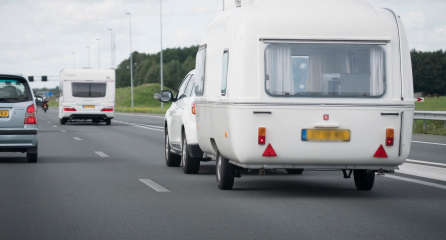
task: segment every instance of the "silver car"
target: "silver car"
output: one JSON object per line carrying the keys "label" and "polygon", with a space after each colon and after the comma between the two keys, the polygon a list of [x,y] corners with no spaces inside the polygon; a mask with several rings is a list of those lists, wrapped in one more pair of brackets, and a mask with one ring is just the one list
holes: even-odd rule
{"label": "silver car", "polygon": [[38,129],[36,112],[37,108],[35,104],[34,97],[27,79],[20,75],[16,75],[0,74],[0,152],[19,152],[26,153],[27,162],[33,163],[37,162],[38,157]]}

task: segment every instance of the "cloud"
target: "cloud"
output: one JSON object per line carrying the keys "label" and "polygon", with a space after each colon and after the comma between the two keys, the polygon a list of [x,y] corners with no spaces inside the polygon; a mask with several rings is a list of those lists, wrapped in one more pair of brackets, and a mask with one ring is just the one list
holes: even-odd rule
{"label": "cloud", "polygon": [[402,15],[401,18],[407,30],[417,30],[425,28],[426,24],[426,19],[423,13],[421,12],[409,12]]}

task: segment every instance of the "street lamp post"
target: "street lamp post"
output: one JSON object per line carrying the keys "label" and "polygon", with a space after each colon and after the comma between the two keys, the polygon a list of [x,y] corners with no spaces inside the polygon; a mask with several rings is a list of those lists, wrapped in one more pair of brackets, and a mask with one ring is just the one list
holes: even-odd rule
{"label": "street lamp post", "polygon": [[100,69],[100,39],[96,39],[98,42],[98,69]]}
{"label": "street lamp post", "polygon": [[223,11],[225,11],[225,0],[223,0]]}
{"label": "street lamp post", "polygon": [[114,68],[114,64],[113,53],[113,31],[112,29],[108,29],[111,33],[111,68]]}
{"label": "street lamp post", "polygon": [[[161,83],[161,91],[163,91],[163,49],[162,45],[163,41],[162,24],[162,0],[160,0],[160,41],[161,45],[160,56],[160,65]],[[161,102],[161,109],[163,109],[163,102]]]}
{"label": "street lamp post", "polygon": [[73,56],[73,61],[74,67],[75,69],[75,52],[72,52]]}
{"label": "street lamp post", "polygon": [[131,23],[131,15],[130,13],[125,13],[130,16],[129,17],[130,35],[130,68],[131,86],[131,105],[132,109],[134,107],[133,94],[133,68],[132,51],[132,44]]}
{"label": "street lamp post", "polygon": [[86,47],[88,50],[88,67],[90,67],[90,48],[88,46]]}

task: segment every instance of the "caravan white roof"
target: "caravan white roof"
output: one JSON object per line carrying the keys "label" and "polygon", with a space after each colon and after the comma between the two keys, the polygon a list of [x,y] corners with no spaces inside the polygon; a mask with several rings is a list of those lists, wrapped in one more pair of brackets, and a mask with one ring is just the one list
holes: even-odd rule
{"label": "caravan white roof", "polygon": [[[389,11],[382,9],[376,9],[368,2],[364,0],[242,0],[242,7],[230,9],[219,14],[207,25],[206,29],[223,26],[226,25],[228,31],[231,31],[231,35],[238,36],[240,40],[254,40],[250,37],[262,38],[305,39],[345,39],[390,40],[394,37],[397,30],[394,16]],[[201,43],[205,44],[207,40],[205,36]]]}
{"label": "caravan white roof", "polygon": [[98,81],[115,81],[115,70],[113,69],[62,69],[60,73],[60,81],[81,81],[85,80]]}

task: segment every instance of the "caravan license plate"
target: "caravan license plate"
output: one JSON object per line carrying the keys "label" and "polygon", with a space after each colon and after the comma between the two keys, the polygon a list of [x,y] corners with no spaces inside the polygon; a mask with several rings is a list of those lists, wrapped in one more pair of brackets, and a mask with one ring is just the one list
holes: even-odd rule
{"label": "caravan license plate", "polygon": [[9,111],[7,110],[0,110],[0,118],[9,118]]}
{"label": "caravan license plate", "polygon": [[93,105],[84,105],[84,108],[95,108],[95,106]]}
{"label": "caravan license plate", "polygon": [[346,142],[350,141],[350,130],[327,129],[302,129],[302,141],[311,141],[332,142]]}

